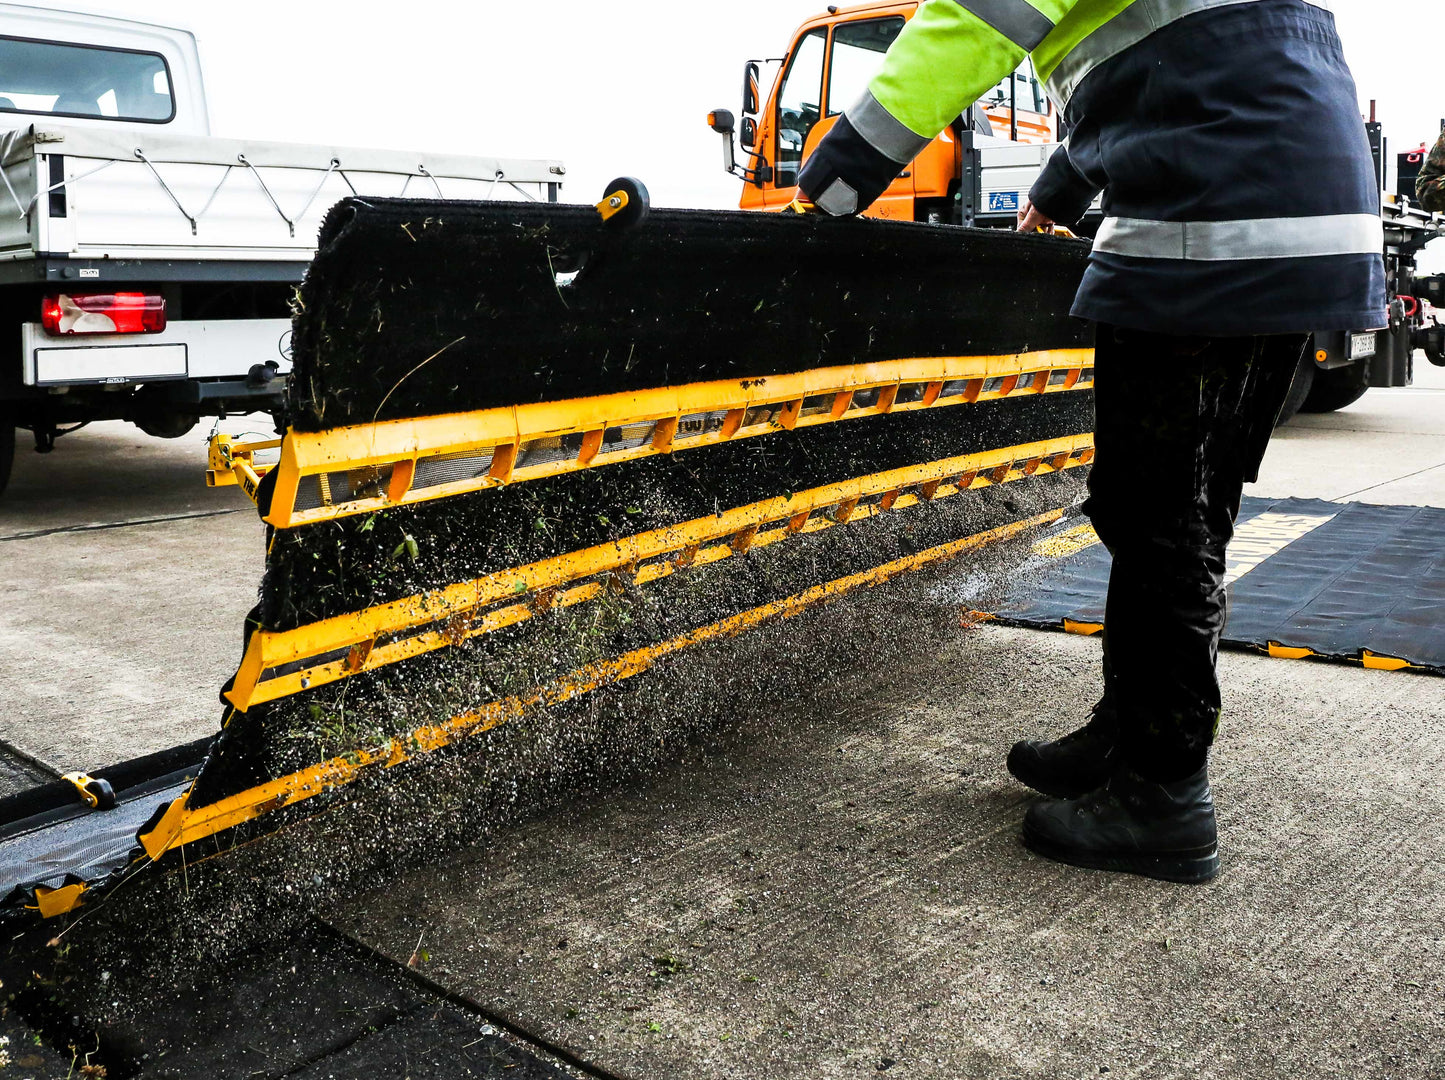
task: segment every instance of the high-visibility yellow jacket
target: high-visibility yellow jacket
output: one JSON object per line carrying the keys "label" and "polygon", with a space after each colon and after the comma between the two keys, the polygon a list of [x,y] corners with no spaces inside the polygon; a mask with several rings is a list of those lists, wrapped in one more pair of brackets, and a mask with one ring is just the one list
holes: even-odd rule
{"label": "high-visibility yellow jacket", "polygon": [[898,36],[868,90],[823,139],[799,175],[800,188],[824,212],[842,216],[864,210],[917,152],[1030,53],[1070,132],[1030,193],[1035,206],[1057,222],[1075,223],[1102,190],[1106,215],[1073,311],[1083,318],[1145,330],[1221,336],[1367,328],[1385,325],[1382,235],[1377,184],[1356,96],[1326,0],[929,0]]}

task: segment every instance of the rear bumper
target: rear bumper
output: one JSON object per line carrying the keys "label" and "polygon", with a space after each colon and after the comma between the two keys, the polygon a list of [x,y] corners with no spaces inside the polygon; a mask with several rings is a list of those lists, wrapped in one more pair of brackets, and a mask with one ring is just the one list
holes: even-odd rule
{"label": "rear bumper", "polygon": [[290,370],[290,319],[240,319],[232,320],[178,320],[158,334],[82,335],[50,336],[38,322],[21,324],[21,382],[37,388],[62,388],[89,385],[112,386],[151,384],[172,380],[245,380],[255,366],[272,364],[282,375]]}

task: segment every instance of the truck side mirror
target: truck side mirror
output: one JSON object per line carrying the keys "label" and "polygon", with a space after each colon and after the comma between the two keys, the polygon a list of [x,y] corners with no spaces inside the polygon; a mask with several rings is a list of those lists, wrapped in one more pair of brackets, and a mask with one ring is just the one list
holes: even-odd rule
{"label": "truck side mirror", "polygon": [[744,150],[751,151],[755,150],[757,142],[757,124],[753,117],[748,116],[743,118],[740,131],[740,144]]}
{"label": "truck side mirror", "polygon": [[760,109],[760,89],[759,84],[760,70],[759,63],[750,60],[745,66],[742,100],[742,111],[745,116],[757,116]]}
{"label": "truck side mirror", "polygon": [[734,117],[730,110],[724,109],[716,109],[709,113],[707,118],[710,128],[722,136],[724,147],[724,170],[731,174],[736,172],[736,166],[733,146],[734,124]]}

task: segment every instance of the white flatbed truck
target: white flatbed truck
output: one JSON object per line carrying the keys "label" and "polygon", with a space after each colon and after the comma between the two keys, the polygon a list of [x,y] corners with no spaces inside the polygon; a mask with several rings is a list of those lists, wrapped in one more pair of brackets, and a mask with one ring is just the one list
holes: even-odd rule
{"label": "white flatbed truck", "polygon": [[58,436],[94,420],[128,420],[152,436],[178,437],[203,417],[280,409],[289,362],[290,301],[314,252],[318,228],[329,206],[347,195],[557,201],[565,172],[559,161],[490,158],[212,138],[196,39],[185,30],[84,13],[0,3],[0,492],[11,471],[18,429],[33,433],[36,450],[49,451]]}

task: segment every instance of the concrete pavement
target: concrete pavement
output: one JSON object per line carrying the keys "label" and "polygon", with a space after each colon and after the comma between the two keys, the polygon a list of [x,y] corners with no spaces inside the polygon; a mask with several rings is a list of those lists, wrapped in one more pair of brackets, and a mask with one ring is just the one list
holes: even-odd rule
{"label": "concrete pavement", "polygon": [[1076,725],[1099,692],[1095,641],[991,626],[951,637],[868,671],[824,672],[817,700],[762,707],[722,722],[724,746],[681,759],[648,782],[576,801],[341,906],[330,918],[360,941],[402,963],[423,942],[426,976],[616,1076],[645,1077],[1086,1077],[1438,1077],[1445,1069],[1445,885],[1438,824],[1445,809],[1445,699],[1437,679],[1227,653],[1222,662],[1227,714],[1214,766],[1224,872],[1214,883],[1192,888],[1059,866],[1026,852],[1015,837],[1030,794],[1007,775],[1002,758],[1016,737],[1059,734]]}
{"label": "concrete pavement", "polygon": [[[992,627],[928,640],[884,669],[824,672],[816,700],[759,704],[717,748],[684,758],[645,780],[505,828],[447,865],[418,868],[388,890],[356,895],[329,914],[359,940],[404,964],[425,936],[427,975],[493,1013],[512,1016],[621,1076],[821,1076],[879,1072],[921,1076],[1261,1076],[1338,1075],[1422,1077],[1445,1073],[1440,818],[1445,696],[1435,678],[1231,654],[1222,659],[1228,714],[1216,765],[1226,870],[1219,882],[1193,890],[1057,867],[1026,854],[1013,839],[1027,795],[1001,771],[1002,752],[1019,734],[1066,731],[1097,694],[1095,641]],[[171,444],[141,437],[125,425],[99,425],[63,440],[48,459],[21,452],[13,485],[0,502],[0,737],[51,768],[94,767],[193,739],[217,726],[216,690],[235,668],[242,617],[253,602],[262,564],[262,530],[239,492],[204,488],[204,430]],[[1277,435],[1253,493],[1445,505],[1445,373],[1421,364],[1419,388],[1374,392],[1341,413],[1297,419]],[[17,766],[0,791],[29,781]],[[228,430],[266,430],[243,417]]]}
{"label": "concrete pavement", "polygon": [[1320,498],[1335,501],[1360,501],[1382,504],[1445,507],[1445,368],[1434,367],[1417,354],[1413,387],[1369,390],[1359,401],[1335,413],[1298,415],[1276,432],[1266,456],[1259,483],[1246,488],[1246,493],[1266,497]]}
{"label": "concrete pavement", "polygon": [[[11,485],[0,499],[0,739],[54,770],[91,769],[196,739],[219,727],[217,692],[238,661],[242,618],[254,601],[264,563],[263,528],[237,489],[207,489],[204,478],[206,426],[174,442],[152,439],[119,422],[95,425],[59,440],[51,455],[37,455],[22,441]],[[228,420],[225,430],[267,432],[261,417]]]}

